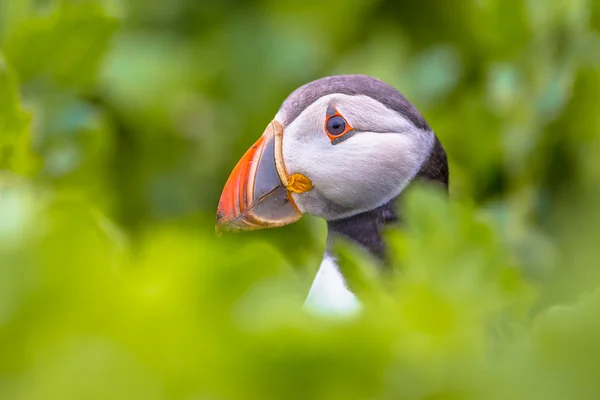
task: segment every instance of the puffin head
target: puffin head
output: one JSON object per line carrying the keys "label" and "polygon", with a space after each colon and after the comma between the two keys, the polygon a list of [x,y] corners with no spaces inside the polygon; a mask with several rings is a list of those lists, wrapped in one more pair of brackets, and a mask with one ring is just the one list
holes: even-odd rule
{"label": "puffin head", "polygon": [[[304,213],[335,221],[361,214],[378,208],[396,198],[417,175],[447,182],[447,167],[445,154],[433,132],[418,110],[397,90],[380,80],[362,75],[341,75],[319,79],[296,89],[283,103],[264,133],[239,161],[227,181],[220,200],[217,213],[217,230],[242,231],[287,225],[299,219]],[[444,159],[431,166],[432,160],[441,155]],[[446,173],[440,172],[440,168],[446,168]]]}

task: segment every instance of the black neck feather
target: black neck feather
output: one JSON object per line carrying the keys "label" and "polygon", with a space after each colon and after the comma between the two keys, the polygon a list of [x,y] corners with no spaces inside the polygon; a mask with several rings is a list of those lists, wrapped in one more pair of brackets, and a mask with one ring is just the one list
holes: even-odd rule
{"label": "black neck feather", "polygon": [[[373,210],[362,213],[346,218],[332,221],[328,221],[328,231],[330,236],[339,235],[352,240],[366,248],[368,251],[380,259],[384,261],[386,253],[385,244],[382,238],[382,231],[386,226],[398,224],[401,221],[397,211],[397,201],[400,195],[387,203]],[[423,180],[438,183],[447,191],[449,180],[449,171],[447,162],[446,153],[436,136],[434,146],[428,160],[424,163],[421,169],[416,175],[415,180]]]}

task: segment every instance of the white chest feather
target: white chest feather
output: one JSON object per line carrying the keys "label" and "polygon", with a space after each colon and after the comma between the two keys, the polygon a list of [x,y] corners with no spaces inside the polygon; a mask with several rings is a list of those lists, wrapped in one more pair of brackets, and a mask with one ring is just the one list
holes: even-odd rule
{"label": "white chest feather", "polygon": [[347,288],[345,280],[338,267],[334,258],[326,254],[321,264],[303,307],[313,313],[328,315],[351,315],[357,312],[360,308],[360,303],[354,294]]}

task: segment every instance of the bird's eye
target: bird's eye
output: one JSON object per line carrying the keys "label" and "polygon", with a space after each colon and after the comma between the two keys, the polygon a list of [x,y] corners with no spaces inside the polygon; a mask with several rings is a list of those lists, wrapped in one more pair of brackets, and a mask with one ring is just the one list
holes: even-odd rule
{"label": "bird's eye", "polygon": [[333,136],[337,136],[345,132],[346,128],[346,122],[343,117],[339,116],[334,116],[330,118],[329,118],[327,122],[327,130],[329,134]]}
{"label": "bird's eye", "polygon": [[325,128],[327,135],[331,139],[332,144],[336,144],[341,142],[352,136],[355,132],[350,124],[346,120],[338,111],[334,106],[330,105],[327,110],[327,117],[325,123]]}

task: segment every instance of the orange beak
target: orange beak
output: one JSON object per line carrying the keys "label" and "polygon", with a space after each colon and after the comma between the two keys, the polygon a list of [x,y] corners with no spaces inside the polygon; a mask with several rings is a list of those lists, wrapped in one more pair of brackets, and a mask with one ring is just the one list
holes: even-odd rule
{"label": "orange beak", "polygon": [[227,181],[222,193],[217,210],[217,231],[246,231],[287,225],[296,221],[301,217],[301,213],[297,208],[284,182],[289,182],[283,167],[281,152],[281,146],[283,127],[278,121],[272,121],[259,139],[244,155],[236,165]]}

